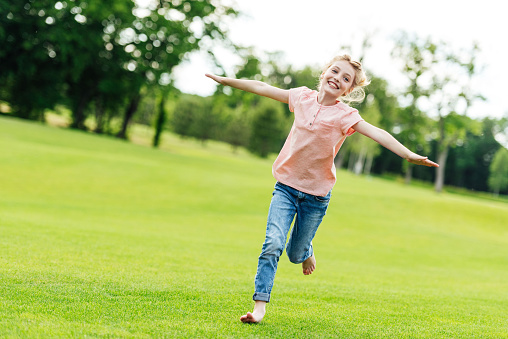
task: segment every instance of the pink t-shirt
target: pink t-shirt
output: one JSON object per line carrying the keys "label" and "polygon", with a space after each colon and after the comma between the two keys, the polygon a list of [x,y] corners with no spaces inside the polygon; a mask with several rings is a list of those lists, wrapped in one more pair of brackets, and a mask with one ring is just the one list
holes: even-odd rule
{"label": "pink t-shirt", "polygon": [[325,106],[318,103],[318,92],[305,87],[300,87],[289,90],[289,110],[295,114],[294,123],[285,143],[273,165],[272,170],[274,178],[280,182],[303,192],[318,196],[326,196],[336,182],[336,171],[334,159],[346,137],[354,133],[353,125],[363,120],[357,110],[339,101],[334,106]]}

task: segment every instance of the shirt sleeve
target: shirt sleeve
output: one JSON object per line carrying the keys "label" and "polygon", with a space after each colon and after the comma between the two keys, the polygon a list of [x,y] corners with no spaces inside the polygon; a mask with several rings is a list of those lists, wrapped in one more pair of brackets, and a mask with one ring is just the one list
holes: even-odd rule
{"label": "shirt sleeve", "polygon": [[298,104],[300,100],[301,96],[305,89],[307,89],[307,88],[303,86],[304,87],[293,88],[289,90],[289,98],[288,102],[289,110],[294,113],[295,108]]}
{"label": "shirt sleeve", "polygon": [[342,130],[343,134],[348,136],[352,135],[355,131],[352,127],[353,126],[357,123],[364,120],[360,115],[357,109],[352,109],[342,120]]}

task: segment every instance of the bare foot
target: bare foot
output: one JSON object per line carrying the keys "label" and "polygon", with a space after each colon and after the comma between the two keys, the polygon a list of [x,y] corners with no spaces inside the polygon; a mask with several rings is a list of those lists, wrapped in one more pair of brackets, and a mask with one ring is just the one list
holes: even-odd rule
{"label": "bare foot", "polygon": [[262,301],[256,301],[254,309],[252,313],[251,312],[247,312],[247,314],[242,316],[240,319],[243,323],[260,323],[263,318],[265,314],[265,308],[266,302]]}
{"label": "bare foot", "polygon": [[306,275],[310,275],[315,270],[316,266],[316,260],[314,254],[313,255],[305,260],[302,264],[303,274]]}

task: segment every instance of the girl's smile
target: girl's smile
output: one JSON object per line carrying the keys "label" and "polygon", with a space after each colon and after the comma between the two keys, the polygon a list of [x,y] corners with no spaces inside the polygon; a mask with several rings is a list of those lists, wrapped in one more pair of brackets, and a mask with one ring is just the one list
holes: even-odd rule
{"label": "girl's smile", "polygon": [[331,81],[330,81],[327,83],[331,86],[330,87],[337,89],[339,89],[339,85],[338,85],[335,83]]}

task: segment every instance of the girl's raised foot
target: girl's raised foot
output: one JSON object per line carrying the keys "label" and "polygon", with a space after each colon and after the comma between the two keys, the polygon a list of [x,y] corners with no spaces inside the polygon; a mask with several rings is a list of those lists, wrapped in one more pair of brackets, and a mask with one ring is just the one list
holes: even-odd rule
{"label": "girl's raised foot", "polygon": [[316,260],[314,254],[312,254],[312,256],[306,259],[302,264],[303,274],[306,275],[310,275],[315,270],[316,266]]}

